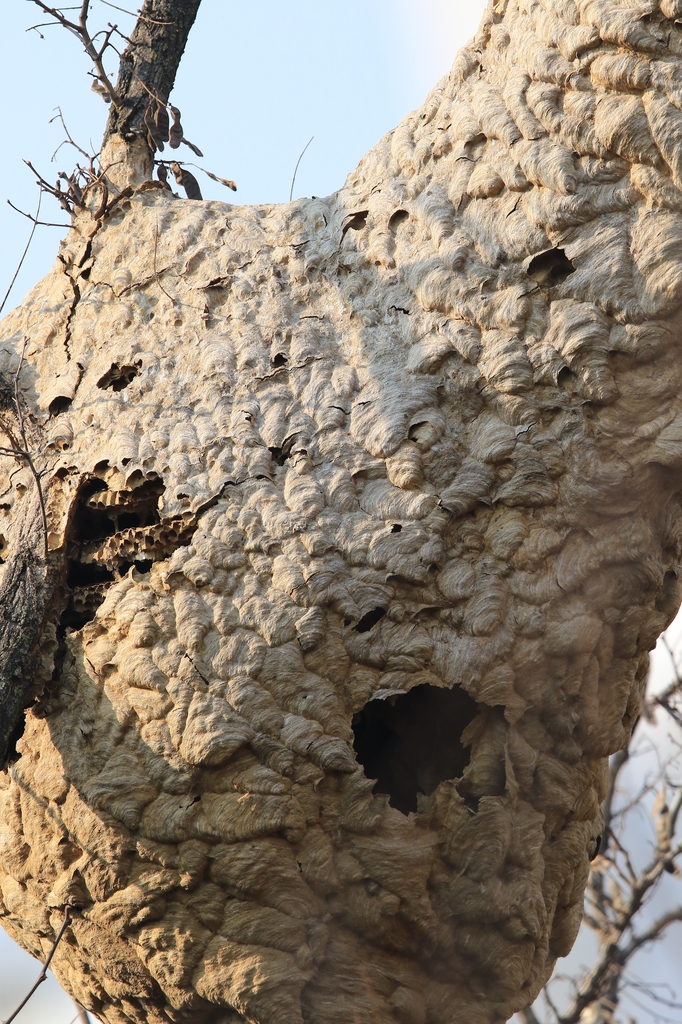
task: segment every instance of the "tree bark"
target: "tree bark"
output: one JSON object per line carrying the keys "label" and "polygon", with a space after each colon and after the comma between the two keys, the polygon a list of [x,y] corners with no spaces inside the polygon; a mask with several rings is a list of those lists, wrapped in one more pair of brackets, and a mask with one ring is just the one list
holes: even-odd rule
{"label": "tree bark", "polygon": [[55,564],[46,564],[42,554],[44,542],[42,521],[38,497],[35,493],[18,517],[14,532],[15,542],[8,554],[7,565],[0,580],[0,763],[3,768],[16,756],[14,744],[23,731],[24,711],[34,700],[47,680],[37,666],[41,653],[41,647],[48,647],[42,651],[51,667],[53,653],[50,633],[49,618],[59,574]]}
{"label": "tree bark", "polygon": [[167,105],[190,31],[197,15],[201,0],[145,0],[128,45],[122,54],[116,90],[119,102],[112,104],[103,142],[102,166],[109,169],[108,176],[122,187],[138,184],[152,176],[154,147],[149,140],[144,114],[151,99]]}
{"label": "tree bark", "polygon": [[[680,605],[682,194],[675,75],[682,49],[671,3],[645,13],[588,0],[492,5],[477,36],[429,98],[366,156],[337,195],[253,209],[180,199],[150,181],[124,194],[100,223],[79,212],[56,269],[3,325],[3,354],[26,339],[27,394],[53,454],[47,483],[64,495],[50,506],[50,525],[70,562],[54,679],[40,712],[28,714],[18,762],[2,780],[0,885],[4,926],[32,951],[52,936],[66,904],[81,908],[54,959],[54,971],[76,1000],[106,1021],[285,1024],[496,1024],[530,1003],[575,938],[608,781],[608,755],[626,744],[639,709],[651,648]],[[2,535],[21,536],[22,495],[13,493],[8,462]]]}
{"label": "tree bark", "polygon": [[112,105],[104,139],[115,133],[128,141],[137,135],[146,136],[145,111],[150,99],[155,98],[164,104],[168,103],[190,31],[197,15],[201,0],[145,0],[128,45],[122,54],[116,91],[120,99],[120,105]]}

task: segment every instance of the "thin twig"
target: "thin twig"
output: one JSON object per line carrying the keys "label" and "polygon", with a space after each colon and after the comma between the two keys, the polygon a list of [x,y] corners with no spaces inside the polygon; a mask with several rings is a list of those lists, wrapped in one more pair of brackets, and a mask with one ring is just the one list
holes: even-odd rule
{"label": "thin twig", "polygon": [[14,274],[0,306],[0,314],[5,305],[15,283],[23,264],[34,236],[35,230],[38,224],[38,219],[40,211],[42,199],[42,190],[40,190],[35,218],[28,218],[33,220],[33,224],[25,247]]}
{"label": "thin twig", "polygon": [[50,119],[50,123],[57,119],[60,120],[67,139],[61,142],[51,157],[51,162],[53,162],[61,146],[65,144],[70,144],[88,160],[89,166],[89,170],[93,178],[96,177],[93,161],[97,158],[98,154],[90,154],[74,141],[66,125],[60,106],[56,107],[57,112],[54,117]]}
{"label": "thin twig", "polygon": [[66,906],[64,920],[57,935],[54,940],[51,948],[35,983],[21,1003],[3,1024],[11,1024],[31,998],[40,985],[46,980],[48,968],[55,953],[59,943],[71,921],[71,908]]}
{"label": "thin twig", "polygon": [[295,167],[292,179],[289,198],[289,201],[292,201],[293,193],[297,172],[301,161],[307,149],[313,140],[315,136],[312,136],[300,154]]}
{"label": "thin twig", "polygon": [[[16,212],[33,222],[34,226],[44,226],[64,228],[70,229],[72,225],[68,224],[63,224],[55,222],[46,222],[38,219],[34,216],[22,210],[15,205],[7,198],[6,202]],[[43,190],[41,188],[41,196]],[[0,312],[2,307],[0,305]]]}
{"label": "thin twig", "polygon": [[42,177],[29,160],[25,160],[23,161],[36,176],[38,184],[43,187],[47,191],[53,191],[53,186]]}
{"label": "thin twig", "polygon": [[163,26],[169,26],[173,24],[173,22],[165,21],[159,21],[143,16],[138,10],[137,14],[116,5],[106,0],[100,0],[101,3],[107,6],[129,15],[132,17],[136,17],[140,20],[148,23]]}
{"label": "thin twig", "polygon": [[189,653],[190,652],[185,651],[184,655],[189,661],[192,666],[204,683],[208,686],[210,686],[210,682],[202,673],[197,666]]}
{"label": "thin twig", "polygon": [[80,10],[79,18],[77,23],[68,20],[59,9],[51,7],[39,0],[32,0],[43,12],[53,17],[57,22],[70,31],[80,39],[86,53],[92,61],[97,71],[98,77],[109,94],[113,105],[117,108],[120,106],[120,100],[114,88],[105,71],[102,60],[106,45],[98,52],[87,29],[87,22],[90,0],[83,0]]}
{"label": "thin twig", "polygon": [[539,1020],[533,1009],[529,1006],[524,1009],[525,1010],[520,1011],[519,1016],[521,1017],[525,1024],[540,1024]]}
{"label": "thin twig", "polygon": [[77,1021],[80,1024],[90,1024],[90,1019],[88,1014],[84,1007],[81,1006],[74,1000],[75,1005],[78,1011],[77,1015],[71,1022],[71,1024],[76,1024]]}
{"label": "thin twig", "polygon": [[167,296],[175,308],[175,300],[166,290],[161,283],[157,268],[157,250],[159,234],[159,226],[157,220],[154,242],[153,267],[154,275],[157,283],[162,292]]}

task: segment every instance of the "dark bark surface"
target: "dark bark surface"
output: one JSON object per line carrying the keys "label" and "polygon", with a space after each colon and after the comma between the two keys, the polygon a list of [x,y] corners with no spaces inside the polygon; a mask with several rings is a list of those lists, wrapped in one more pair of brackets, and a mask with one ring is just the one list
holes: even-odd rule
{"label": "dark bark surface", "polygon": [[35,695],[35,678],[39,649],[51,607],[58,574],[56,565],[46,565],[42,556],[42,521],[37,497],[27,507],[22,521],[18,526],[15,550],[10,554],[0,582],[0,770],[13,758],[16,739],[21,733],[24,711]]}
{"label": "dark bark surface", "polygon": [[144,117],[150,98],[156,98],[165,105],[171,92],[189,33],[197,14],[201,0],[145,0],[128,45],[122,54],[116,91],[120,101],[118,107],[112,104],[103,142],[115,133],[127,139],[147,133]]}

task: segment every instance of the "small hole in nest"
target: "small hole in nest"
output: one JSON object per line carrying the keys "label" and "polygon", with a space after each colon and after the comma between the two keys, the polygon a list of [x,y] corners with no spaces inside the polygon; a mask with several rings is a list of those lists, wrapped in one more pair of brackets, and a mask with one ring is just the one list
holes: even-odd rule
{"label": "small hole in nest", "polygon": [[564,250],[560,248],[554,248],[538,254],[530,261],[527,270],[528,276],[542,286],[552,287],[561,283],[577,269],[567,256]]}
{"label": "small hole in nest", "polygon": [[0,409],[10,409],[14,407],[15,399],[14,386],[4,374],[0,372]]}
{"label": "small hole in nest", "polygon": [[397,523],[393,524],[391,529],[391,533],[395,534],[396,533],[400,533],[402,530],[402,525]]}
{"label": "small hole in nest", "polygon": [[358,622],[355,627],[355,630],[359,633],[369,632],[375,624],[379,622],[386,614],[386,609],[384,608],[378,607],[366,613]]}
{"label": "small hole in nest", "polygon": [[110,368],[97,382],[97,387],[101,389],[108,389],[118,392],[126,388],[139,373],[142,364],[139,359],[135,364],[125,364],[113,363]]}
{"label": "small hole in nest", "polygon": [[422,428],[426,428],[429,424],[428,421],[420,421],[411,425],[408,432],[408,440],[412,441],[416,443],[420,439],[420,435]]}
{"label": "small hole in nest", "polygon": [[478,706],[461,687],[443,688],[422,683],[406,693],[381,695],[381,690],[353,718],[354,749],[368,779],[377,779],[373,792],[388,794],[390,805],[405,814],[417,810],[418,793],[429,795],[445,780],[461,778],[469,762],[468,748],[463,745],[460,738],[465,729],[478,714]]}
{"label": "small hole in nest", "polygon": [[49,403],[48,410],[50,416],[56,416],[68,409],[72,402],[72,398],[68,396],[57,396]]}
{"label": "small hole in nest", "polygon": [[405,210],[400,209],[394,212],[390,218],[388,224],[389,228],[394,229],[398,227],[402,223],[409,219],[409,213]]}
{"label": "small hole in nest", "polygon": [[117,567],[120,576],[124,576],[129,572],[131,568],[135,568],[140,574],[145,574],[150,572],[153,565],[153,560],[149,559],[141,559],[128,562],[121,562]]}
{"label": "small hole in nest", "polygon": [[275,446],[269,448],[273,460],[277,465],[282,466],[286,460],[290,457],[292,449],[297,435],[293,435],[283,440],[281,447]]}
{"label": "small hole in nest", "polygon": [[281,352],[276,354],[271,360],[271,365],[276,368],[285,366],[288,362],[287,357]]}
{"label": "small hole in nest", "polygon": [[364,209],[363,211],[359,211],[350,217],[350,218],[344,226],[342,232],[342,238],[348,230],[360,231],[365,227],[369,211]]}

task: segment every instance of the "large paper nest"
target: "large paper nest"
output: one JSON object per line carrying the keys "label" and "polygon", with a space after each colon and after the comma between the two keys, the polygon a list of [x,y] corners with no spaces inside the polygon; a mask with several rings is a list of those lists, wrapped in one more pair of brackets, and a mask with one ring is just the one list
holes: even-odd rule
{"label": "large paper nest", "polygon": [[[43,651],[18,759],[2,780],[0,912],[9,934],[38,957],[48,950],[68,904],[78,909],[53,962],[58,978],[77,999],[112,1024],[172,1021],[278,1024],[445,1024],[501,1021],[531,1001],[577,933],[589,860],[597,849],[607,756],[627,743],[647,673],[647,653],[678,607],[680,550],[682,219],[682,35],[671,0],[626,7],[608,0],[524,0],[491,8],[478,35],[420,109],[378,144],[332,198],[253,208],[183,200],[150,183],[120,200],[102,222],[80,214],[52,272],[4,323],[1,355],[7,382],[21,363],[20,389],[43,432],[37,445],[52,557],[64,561],[65,581]],[[9,566],[36,486],[29,464],[3,458],[2,529]]]}

